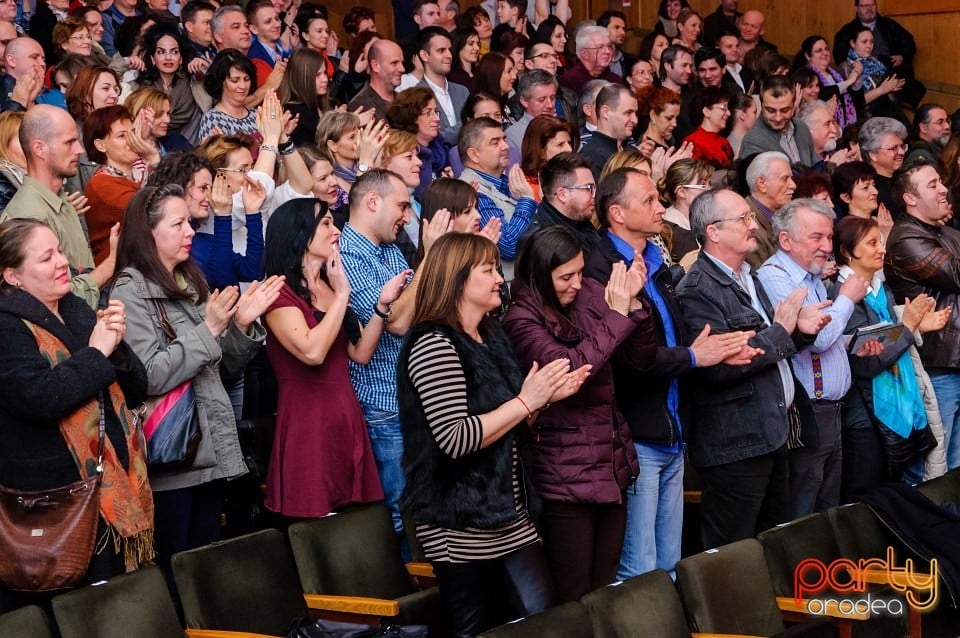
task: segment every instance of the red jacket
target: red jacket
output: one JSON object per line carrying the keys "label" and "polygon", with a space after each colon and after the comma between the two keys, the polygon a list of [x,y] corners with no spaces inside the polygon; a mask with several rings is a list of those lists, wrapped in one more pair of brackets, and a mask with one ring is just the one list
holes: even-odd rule
{"label": "red jacket", "polygon": [[604,298],[604,286],[595,281],[584,279],[581,289],[569,310],[577,325],[536,303],[527,289],[518,283],[513,288],[513,304],[502,321],[524,371],[536,360],[541,366],[559,358],[570,358],[572,370],[592,363],[591,374],[578,393],[541,412],[536,420],[532,437],[534,454],[534,481],[542,499],[574,503],[617,503],[622,499],[623,491],[640,471],[629,427],[614,402],[614,385],[610,361],[613,356],[627,357],[641,367],[650,365],[655,355],[656,347],[651,314],[646,306],[625,317],[609,308]]}

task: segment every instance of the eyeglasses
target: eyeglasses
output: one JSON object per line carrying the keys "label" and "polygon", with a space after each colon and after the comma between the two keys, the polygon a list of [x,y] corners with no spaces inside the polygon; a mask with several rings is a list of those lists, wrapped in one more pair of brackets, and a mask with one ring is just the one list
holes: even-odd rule
{"label": "eyeglasses", "polygon": [[680,187],[695,190],[708,190],[709,186],[701,184],[684,184]]}
{"label": "eyeglasses", "polygon": [[711,107],[711,109],[718,109],[722,111],[723,112],[728,112],[729,108],[728,104],[724,103],[720,104],[716,104]]}
{"label": "eyeglasses", "polygon": [[239,173],[245,175],[249,173],[252,169],[249,167],[241,167],[237,168],[221,168],[217,169],[218,172],[225,173]]}
{"label": "eyeglasses", "polygon": [[735,217],[723,218],[719,220],[712,222],[708,225],[720,224],[726,222],[731,222],[735,221],[745,223],[743,224],[748,224],[752,222],[756,219],[756,214],[752,211],[743,214]]}
{"label": "eyeglasses", "polygon": [[421,116],[434,117],[432,116],[440,117],[441,111],[438,109],[433,109],[425,108],[420,113]]}
{"label": "eyeglasses", "polygon": [[585,47],[579,50],[584,51],[596,51],[601,50],[614,51],[614,45],[609,43],[596,47]]}
{"label": "eyeglasses", "polygon": [[540,58],[557,60],[559,58],[558,54],[550,52],[544,52],[534,55],[526,59],[531,59],[531,60]]}
{"label": "eyeglasses", "polygon": [[889,147],[881,147],[877,150],[897,152],[900,153],[905,153],[908,148],[907,144],[903,143]]}
{"label": "eyeglasses", "polygon": [[77,42],[92,41],[92,37],[88,34],[84,33],[80,33],[72,35],[68,38],[70,41]]}
{"label": "eyeglasses", "polygon": [[584,184],[582,185],[577,185],[561,187],[567,190],[581,190],[589,192],[592,196],[596,190],[596,184]]}

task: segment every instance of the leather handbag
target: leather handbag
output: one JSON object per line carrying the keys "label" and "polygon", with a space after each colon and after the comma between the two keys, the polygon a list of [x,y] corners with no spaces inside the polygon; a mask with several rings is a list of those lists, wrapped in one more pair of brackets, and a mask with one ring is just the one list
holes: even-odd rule
{"label": "leather handbag", "polygon": [[98,490],[103,470],[103,458],[105,427],[103,400],[101,395],[100,406],[98,459],[95,476],[75,482],[64,487],[41,491],[22,491],[0,486],[0,566],[0,583],[9,590],[29,592],[46,592],[70,588],[80,582],[87,572],[94,552],[99,516]]}
{"label": "leather handbag", "polygon": [[[161,471],[189,467],[194,463],[202,436],[196,406],[196,397],[192,380],[187,380],[163,395],[150,398],[135,412],[135,416],[142,426],[147,444],[147,452],[148,464],[151,469]],[[171,324],[161,301],[156,299],[152,299],[161,329],[170,342],[178,337]]]}
{"label": "leather handbag", "polygon": [[407,626],[391,625],[381,628],[368,625],[319,619],[299,619],[293,623],[285,638],[428,638],[428,627],[424,625],[411,625]]}

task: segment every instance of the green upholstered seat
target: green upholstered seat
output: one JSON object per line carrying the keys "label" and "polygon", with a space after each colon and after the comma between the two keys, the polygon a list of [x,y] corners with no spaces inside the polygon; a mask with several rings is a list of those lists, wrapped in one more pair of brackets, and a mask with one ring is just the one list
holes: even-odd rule
{"label": "green upholstered seat", "polygon": [[8,636],[20,638],[48,638],[52,636],[46,615],[42,609],[36,606],[26,606],[0,616],[0,636]]}
{"label": "green upholstered seat", "polygon": [[481,634],[477,638],[592,638],[593,634],[592,623],[585,607],[580,602],[569,602],[520,620],[502,625]]}

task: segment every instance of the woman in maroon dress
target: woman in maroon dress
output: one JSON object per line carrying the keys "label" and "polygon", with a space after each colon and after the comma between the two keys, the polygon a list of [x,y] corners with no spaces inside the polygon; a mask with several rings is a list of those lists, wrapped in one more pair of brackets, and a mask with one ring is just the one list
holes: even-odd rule
{"label": "woman in maroon dress", "polygon": [[[350,287],[339,257],[338,242],[340,234],[325,204],[319,200],[301,199],[286,203],[274,212],[267,230],[265,246],[265,271],[286,275],[286,282],[276,302],[266,311],[267,352],[279,383],[279,400],[275,438],[267,479],[266,508],[292,518],[320,517],[349,504],[381,500],[383,496],[363,416],[349,377],[348,358],[361,363],[371,359],[384,328],[384,321],[376,313],[364,329],[348,304]],[[391,279],[382,291],[377,306],[385,309],[398,297],[411,270]]]}

